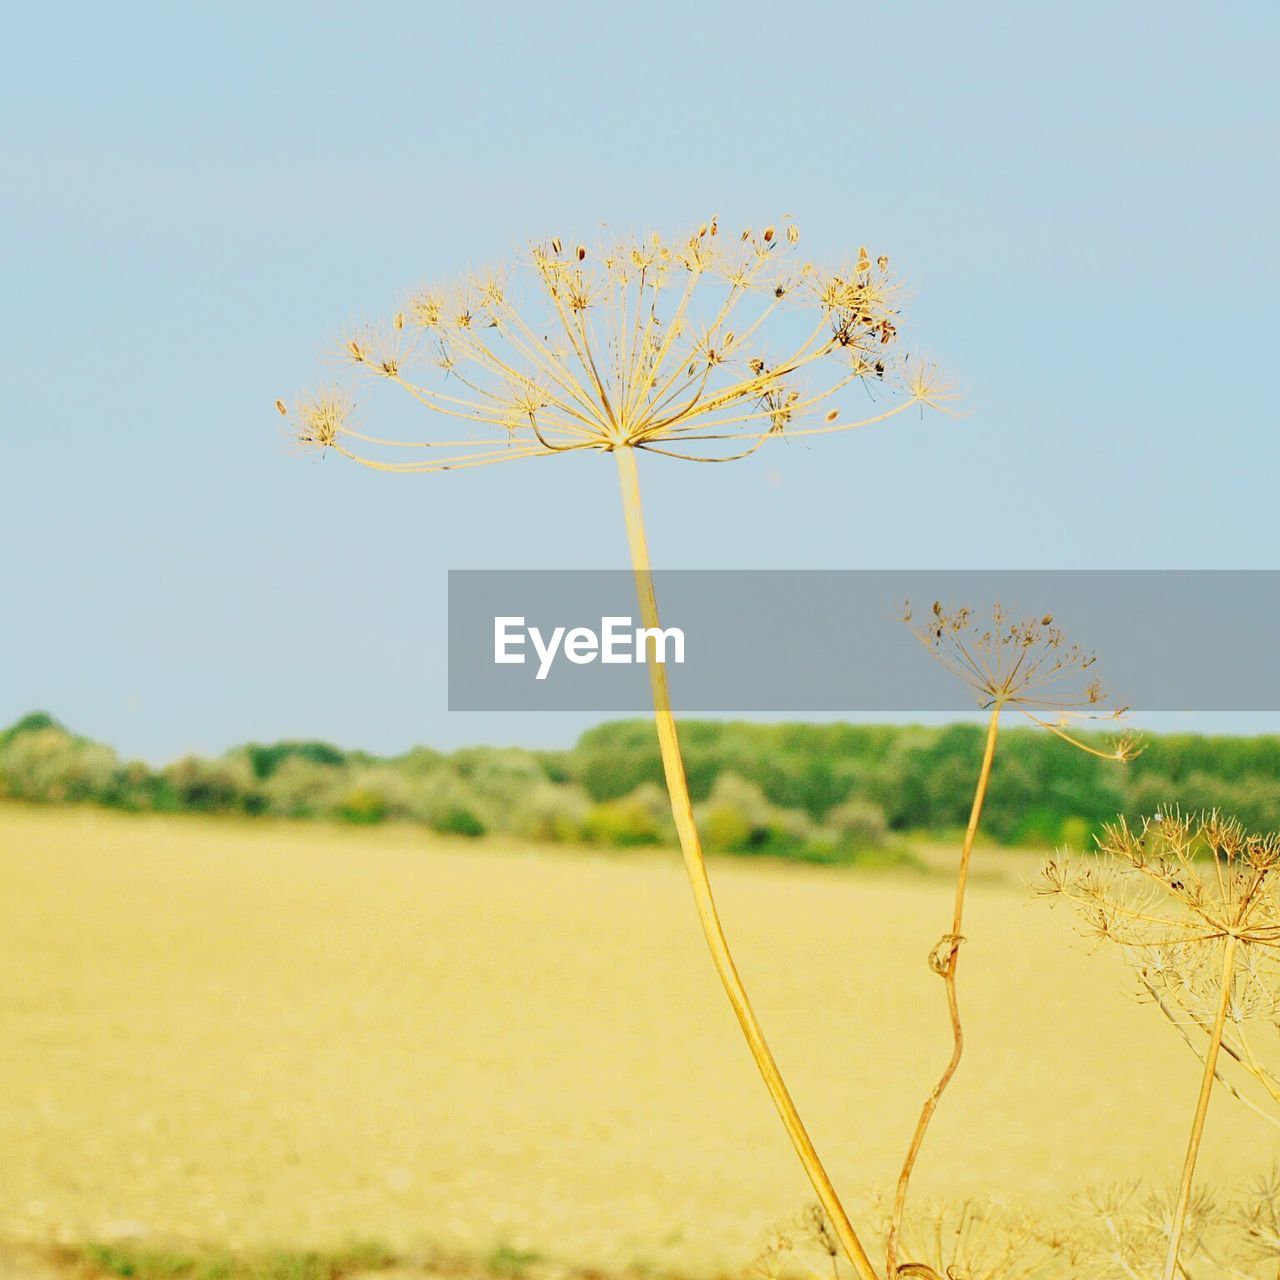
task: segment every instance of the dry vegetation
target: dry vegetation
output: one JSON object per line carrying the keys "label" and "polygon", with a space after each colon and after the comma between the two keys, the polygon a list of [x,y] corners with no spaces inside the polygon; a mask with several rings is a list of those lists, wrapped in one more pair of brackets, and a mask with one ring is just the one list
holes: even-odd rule
{"label": "dry vegetation", "polygon": [[[6,1238],[83,1240],[144,1232],[148,1241],[338,1247],[357,1237],[484,1258],[498,1251],[618,1269],[635,1265],[699,1275],[741,1270],[770,1228],[810,1197],[708,964],[675,854],[571,854],[530,846],[442,841],[410,832],[143,818],[8,806],[0,830],[0,1149],[0,1231]],[[1134,1002],[1121,956],[1097,954],[1027,901],[1028,860],[978,848],[966,906],[965,1063],[936,1118],[912,1189],[922,1202],[1017,1192],[1019,1205],[1060,1207],[1064,1194],[1179,1169],[1201,1067],[1176,1035]],[[846,1188],[893,1186],[903,1145],[950,1042],[924,962],[954,893],[942,878],[725,863],[717,867],[724,918],[739,940],[740,963],[833,1176]],[[1234,1183],[1280,1156],[1277,1133],[1224,1092],[1206,1130],[1197,1175],[1208,1187]]]}

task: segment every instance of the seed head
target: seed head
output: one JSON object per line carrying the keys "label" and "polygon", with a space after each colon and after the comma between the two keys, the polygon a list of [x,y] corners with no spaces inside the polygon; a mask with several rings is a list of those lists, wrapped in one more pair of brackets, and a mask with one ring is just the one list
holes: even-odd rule
{"label": "seed head", "polygon": [[1123,706],[1107,708],[1104,688],[1092,673],[1097,656],[1068,641],[1050,613],[1024,620],[1012,620],[998,603],[991,612],[990,621],[979,621],[970,608],[962,606],[950,612],[936,600],[924,620],[917,623],[910,601],[904,607],[903,620],[915,636],[948,669],[972,689],[983,707],[1009,706],[1072,745],[1092,755],[1126,761],[1138,752],[1134,739],[1123,735],[1106,751],[1077,738],[1070,730],[1084,721],[1120,720],[1127,711]]}
{"label": "seed head", "polygon": [[[886,419],[915,404],[949,411],[955,395],[930,366],[897,356],[901,316],[886,260],[860,248],[852,265],[824,271],[797,256],[798,230],[791,221],[724,241],[714,217],[685,237],[648,236],[565,251],[560,236],[535,245],[507,271],[478,273],[452,288],[420,291],[380,329],[363,330],[344,341],[344,357],[355,375],[390,383],[439,416],[455,419],[460,429],[420,443],[347,436],[352,459],[383,470],[432,471],[573,451],[633,448],[682,460],[717,462],[749,456],[777,436],[798,437],[842,431]],[[886,402],[868,417],[842,413],[840,400],[860,386]]]}
{"label": "seed head", "polygon": [[[340,438],[347,429],[352,410],[351,400],[339,391],[328,391],[311,398],[300,399],[292,418],[293,432],[296,442],[303,447],[325,449],[337,447]],[[289,412],[283,401],[277,399],[276,409],[288,418]]]}
{"label": "seed head", "polygon": [[[1140,996],[1163,1014],[1193,1051],[1203,1057],[1218,1010],[1226,1010],[1217,1080],[1264,1118],[1280,1127],[1280,1073],[1277,1069],[1275,1034],[1280,1008],[1280,834],[1251,834],[1237,821],[1214,811],[1187,814],[1170,805],[1134,826],[1122,817],[1104,828],[1094,855],[1074,859],[1062,852],[1048,861],[1041,876],[1040,894],[1070,904],[1087,934],[1118,949],[1136,978]],[[1260,1088],[1270,1106],[1261,1108],[1247,1093]],[[1256,1043],[1259,1030],[1267,1034],[1267,1043]]]}

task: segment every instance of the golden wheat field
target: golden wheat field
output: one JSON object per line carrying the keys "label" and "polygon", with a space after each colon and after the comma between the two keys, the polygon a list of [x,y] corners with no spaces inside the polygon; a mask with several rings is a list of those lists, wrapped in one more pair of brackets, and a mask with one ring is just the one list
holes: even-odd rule
{"label": "golden wheat field", "polygon": [[[502,1244],[578,1265],[664,1267],[702,1275],[744,1266],[767,1228],[806,1204],[808,1191],[706,959],[677,856],[600,854],[447,842],[415,833],[6,809],[0,811],[0,1236],[71,1240],[126,1233],[235,1245],[334,1245],[357,1237],[481,1254]],[[1122,974],[1017,883],[1036,868],[1029,855],[987,853],[973,893],[963,983],[970,1051],[925,1147],[919,1187],[1053,1200],[1103,1180],[1174,1176],[1198,1067],[1173,1033],[1129,997]],[[949,1052],[940,984],[923,962],[950,910],[945,879],[738,863],[714,866],[724,917],[759,1012],[837,1184],[849,1189],[889,1185],[921,1099]],[[1202,1163],[1208,1180],[1239,1176],[1242,1149],[1267,1166],[1278,1149],[1236,1101],[1218,1096]]]}

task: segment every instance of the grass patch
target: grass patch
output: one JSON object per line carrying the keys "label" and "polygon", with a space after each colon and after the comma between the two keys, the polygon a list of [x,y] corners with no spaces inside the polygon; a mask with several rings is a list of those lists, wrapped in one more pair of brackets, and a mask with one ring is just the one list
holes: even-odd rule
{"label": "grass patch", "polygon": [[509,1280],[521,1280],[528,1267],[543,1261],[542,1255],[535,1251],[520,1249],[505,1243],[499,1243],[484,1259],[484,1267],[490,1274]]}
{"label": "grass patch", "polygon": [[394,1254],[374,1243],[359,1243],[335,1252],[273,1250],[240,1255],[218,1250],[190,1252],[120,1243],[89,1243],[73,1251],[69,1260],[79,1264],[83,1274],[94,1279],[120,1276],[126,1280],[341,1280],[355,1273],[386,1270],[399,1261]]}

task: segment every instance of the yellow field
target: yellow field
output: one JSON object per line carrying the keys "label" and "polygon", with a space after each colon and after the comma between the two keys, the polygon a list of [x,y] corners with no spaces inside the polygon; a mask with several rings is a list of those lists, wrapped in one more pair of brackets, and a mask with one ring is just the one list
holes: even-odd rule
{"label": "yellow field", "polygon": [[[411,832],[141,818],[4,807],[0,822],[0,1236],[74,1239],[126,1232],[234,1244],[340,1244],[355,1236],[483,1254],[500,1243],[602,1268],[644,1264],[702,1273],[742,1267],[765,1229],[805,1203],[808,1192],[707,961],[676,856],[568,853],[448,843]],[[991,853],[973,895],[962,985],[971,1048],[923,1154],[920,1187],[1054,1199],[1098,1181],[1174,1175],[1198,1068],[1176,1035],[1128,997],[1121,973],[1014,882],[1035,859]],[[727,927],[764,1024],[838,1186],[888,1185],[923,1094],[948,1054],[941,986],[922,959],[950,914],[945,881],[725,862],[713,867]],[[1269,1165],[1280,1149],[1236,1101],[1216,1098],[1202,1166],[1210,1179]]]}

